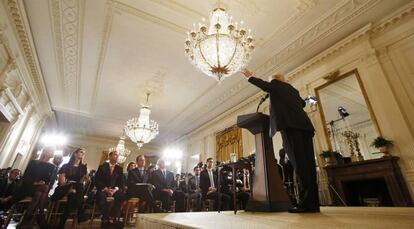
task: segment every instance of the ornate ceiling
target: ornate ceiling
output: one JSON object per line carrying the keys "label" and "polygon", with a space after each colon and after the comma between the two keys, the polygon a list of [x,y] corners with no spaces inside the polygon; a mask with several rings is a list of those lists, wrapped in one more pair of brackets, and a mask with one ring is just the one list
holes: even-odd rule
{"label": "ornate ceiling", "polygon": [[[257,89],[248,85],[241,75],[234,75],[219,85],[212,79],[203,75],[193,68],[184,54],[184,40],[193,23],[207,16],[217,1],[209,0],[198,1],[184,0],[23,0],[23,1],[51,105],[56,115],[57,124],[68,132],[117,138],[121,133],[126,120],[138,114],[140,105],[144,100],[146,91],[151,90],[152,118],[160,123],[160,135],[155,139],[155,144],[164,144],[188,133],[249,97],[257,93]],[[300,65],[305,61],[368,23],[373,23],[410,1],[406,0],[336,0],[229,0],[220,2],[228,9],[235,19],[244,20],[247,26],[251,28],[256,41],[257,48],[249,67],[255,70],[258,76],[267,78],[268,74],[276,71],[287,72]]]}

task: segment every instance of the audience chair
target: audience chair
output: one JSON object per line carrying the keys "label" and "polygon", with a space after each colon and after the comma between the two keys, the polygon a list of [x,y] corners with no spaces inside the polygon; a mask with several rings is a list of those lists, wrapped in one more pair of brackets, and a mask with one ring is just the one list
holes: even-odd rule
{"label": "audience chair", "polygon": [[205,199],[202,204],[203,205],[202,207],[203,211],[214,211],[215,201],[211,199]]}
{"label": "audience chair", "polygon": [[[93,223],[95,216],[95,214],[97,206],[96,199],[95,201],[92,212],[91,216],[90,227],[92,228]],[[108,204],[109,202],[111,206],[112,205],[114,201],[114,197],[106,197],[106,201]],[[109,207],[111,207],[110,205]]]}
{"label": "audience chair", "polygon": [[130,221],[131,217],[132,219],[133,214],[139,212],[135,210],[137,209],[140,199],[138,198],[130,198],[127,203],[124,218],[124,227],[126,227]]}
{"label": "audience chair", "polygon": [[10,223],[11,219],[15,216],[22,215],[24,215],[25,211],[25,210],[21,213],[17,213],[17,207],[22,205],[26,205],[32,202],[32,197],[27,197],[12,205],[8,212],[7,217],[4,224],[4,228],[7,228],[9,223]]}

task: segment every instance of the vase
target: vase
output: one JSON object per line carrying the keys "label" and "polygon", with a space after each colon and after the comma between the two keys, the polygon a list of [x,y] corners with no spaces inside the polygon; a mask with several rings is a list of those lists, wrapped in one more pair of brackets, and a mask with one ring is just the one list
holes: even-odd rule
{"label": "vase", "polygon": [[379,146],[379,151],[384,154],[383,157],[387,157],[391,156],[389,152],[388,151],[388,147],[386,146],[381,146],[380,148]]}
{"label": "vase", "polygon": [[325,162],[325,166],[328,166],[333,164],[332,158],[330,157],[326,157],[324,158]]}

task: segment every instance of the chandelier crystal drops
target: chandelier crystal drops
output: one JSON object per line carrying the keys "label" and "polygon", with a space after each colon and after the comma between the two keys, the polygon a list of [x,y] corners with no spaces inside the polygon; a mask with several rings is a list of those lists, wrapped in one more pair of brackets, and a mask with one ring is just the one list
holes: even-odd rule
{"label": "chandelier crystal drops", "polygon": [[142,108],[140,109],[140,113],[139,117],[133,118],[127,121],[126,125],[124,129],[126,134],[132,141],[136,143],[139,149],[145,144],[149,142],[157,136],[159,132],[159,125],[154,121],[150,119],[150,114],[151,112],[149,108],[148,101],[149,95],[147,92],[147,101],[146,105],[142,105]]}
{"label": "chandelier crystal drops", "polygon": [[119,153],[118,161],[117,162],[121,164],[125,162],[128,156],[130,155],[131,151],[125,147],[125,137],[123,136],[121,136],[117,146],[115,147],[109,148],[109,152],[116,151]]}
{"label": "chandelier crystal drops", "polygon": [[250,28],[247,32],[243,25],[243,21],[239,23],[233,23],[231,18],[223,8],[215,8],[210,15],[208,27],[204,24],[205,20],[198,25],[198,31],[195,24],[193,26],[193,30],[187,33],[188,36],[185,42],[185,52],[188,56],[190,61],[193,65],[204,73],[220,82],[226,78],[239,71],[247,65],[251,58],[252,51],[254,50],[253,40]]}

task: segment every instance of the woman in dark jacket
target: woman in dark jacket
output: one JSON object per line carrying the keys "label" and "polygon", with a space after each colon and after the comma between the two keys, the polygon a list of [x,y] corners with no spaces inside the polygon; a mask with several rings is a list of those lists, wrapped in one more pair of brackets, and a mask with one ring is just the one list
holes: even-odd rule
{"label": "woman in dark jacket", "polygon": [[53,202],[67,196],[67,203],[63,213],[60,219],[59,228],[64,228],[67,219],[72,210],[77,210],[78,216],[78,222],[84,221],[85,217],[83,214],[82,208],[84,189],[84,184],[87,178],[87,165],[82,163],[85,153],[85,149],[81,148],[77,148],[72,154],[67,164],[62,165],[58,173],[58,186],[55,191],[51,198]]}
{"label": "woman in dark jacket", "polygon": [[40,228],[46,228],[46,223],[44,213],[44,209],[46,204],[48,191],[49,191],[49,184],[52,178],[53,172],[55,168],[53,164],[48,161],[53,157],[54,153],[53,149],[49,148],[44,148],[38,160],[34,160],[30,161],[24,173],[22,180],[22,185],[18,192],[12,197],[12,204],[16,203],[28,196],[32,197],[32,200],[29,205],[26,209],[25,213],[20,223],[15,228],[31,228],[33,224],[33,217],[36,211],[39,210],[39,214],[37,216],[37,222]]}

